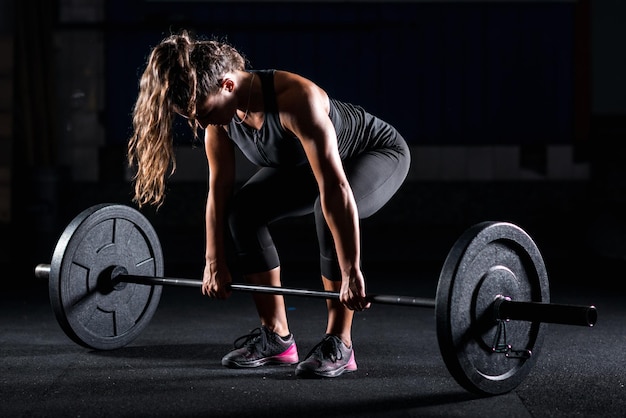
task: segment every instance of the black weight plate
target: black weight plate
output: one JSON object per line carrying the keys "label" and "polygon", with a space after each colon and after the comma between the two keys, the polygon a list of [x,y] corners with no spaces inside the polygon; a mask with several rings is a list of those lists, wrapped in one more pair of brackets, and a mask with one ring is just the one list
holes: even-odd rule
{"label": "black weight plate", "polygon": [[517,358],[493,351],[494,341],[498,328],[493,309],[493,303],[497,295],[509,296],[513,301],[540,302],[549,303],[549,283],[543,259],[536,245],[527,233],[517,226],[506,222],[483,222],[470,228],[457,240],[447,257],[441,272],[436,295],[436,320],[438,341],[445,364],[452,375],[461,386],[472,392],[483,395],[494,395],[508,392],[517,387],[530,371],[539,353],[546,324],[524,321],[505,321],[506,343],[514,350],[528,350],[531,355],[526,358]]}
{"label": "black weight plate", "polygon": [[49,281],[49,297],[57,319],[65,333],[74,341],[83,346],[100,350],[111,350],[125,346],[137,337],[150,321],[159,303],[162,287],[129,283],[120,283],[112,287],[110,271],[115,266],[125,267],[129,274],[155,276],[163,276],[163,259],[161,246],[156,233],[147,219],[138,211],[128,206],[113,204],[100,204],[88,208],[75,217],[62,234],[55,248],[50,266]]}

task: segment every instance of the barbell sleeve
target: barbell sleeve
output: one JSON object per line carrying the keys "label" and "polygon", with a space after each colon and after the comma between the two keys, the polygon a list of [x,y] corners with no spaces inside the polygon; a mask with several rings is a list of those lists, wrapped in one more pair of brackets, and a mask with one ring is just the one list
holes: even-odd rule
{"label": "barbell sleeve", "polygon": [[34,272],[35,276],[36,279],[41,280],[47,280],[49,279],[50,271],[50,264],[38,264],[35,268]]}
{"label": "barbell sleeve", "polygon": [[494,314],[497,319],[510,320],[520,320],[532,322],[536,321],[559,324],[589,326],[594,326],[597,320],[597,310],[595,306],[585,306],[532,302],[512,301],[509,297],[498,296],[494,305]]}

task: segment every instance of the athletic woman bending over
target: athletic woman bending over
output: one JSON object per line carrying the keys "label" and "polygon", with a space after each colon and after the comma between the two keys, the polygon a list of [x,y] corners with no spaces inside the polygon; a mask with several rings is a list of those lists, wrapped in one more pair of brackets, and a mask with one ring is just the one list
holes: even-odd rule
{"label": "athletic woman bending over", "polygon": [[[356,369],[351,330],[354,311],[368,309],[365,280],[361,267],[359,218],[366,218],[378,211],[397,191],[407,176],[410,163],[409,149],[405,141],[393,127],[357,106],[333,99],[314,82],[291,72],[275,70],[248,70],[245,58],[228,43],[212,40],[194,39],[186,32],[168,37],[152,49],[139,84],[140,89],[133,113],[134,132],[128,144],[129,165],[136,167],[134,200],[139,206],[163,204],[166,177],[175,169],[172,129],[175,113],[186,117],[195,133],[198,127],[204,130],[204,146],[209,169],[206,208],[206,248],[202,292],[212,298],[228,298],[231,278],[225,250],[225,234],[232,235],[239,267],[246,282],[260,285],[281,286],[280,260],[268,229],[269,224],[282,218],[314,214],[320,251],[320,270],[324,290],[340,292],[340,300],[327,300],[328,318],[323,338],[296,367],[296,375],[304,377],[333,377]],[[294,338],[290,331],[283,297],[279,295],[253,294],[261,327],[235,341],[235,348],[222,358],[225,367],[255,367],[267,364],[294,364],[300,361]],[[235,145],[259,169],[240,189],[235,190]]]}

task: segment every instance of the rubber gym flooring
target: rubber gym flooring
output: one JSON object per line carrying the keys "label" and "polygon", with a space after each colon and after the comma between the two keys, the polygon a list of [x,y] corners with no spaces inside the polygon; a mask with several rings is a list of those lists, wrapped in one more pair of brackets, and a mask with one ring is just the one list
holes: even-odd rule
{"label": "rubber gym flooring", "polygon": [[[295,377],[293,366],[267,367],[251,370],[232,370],[221,367],[220,359],[232,346],[234,339],[258,325],[249,293],[235,293],[227,302],[203,298],[198,288],[164,287],[157,312],[141,334],[127,346],[108,352],[84,348],[71,341],[60,328],[49,302],[47,284],[13,288],[1,293],[0,324],[2,330],[0,376],[1,417],[112,417],[195,416],[218,417],[408,417],[440,416],[581,417],[623,417],[626,413],[626,327],[624,298],[619,287],[626,268],[623,263],[589,260],[582,268],[580,260],[549,266],[552,303],[596,305],[599,319],[594,327],[548,324],[543,343],[530,373],[511,392],[493,396],[478,396],[460,387],[447,369],[438,348],[434,311],[428,308],[377,305],[355,316],[353,335],[358,371],[334,379],[304,380]],[[379,266],[368,270],[369,292],[427,297],[435,296],[439,267],[415,262],[410,266]],[[286,298],[291,326],[302,358],[323,335],[326,316],[324,300],[292,296]],[[295,265],[284,267],[284,282],[291,287],[318,288],[319,284],[311,269]],[[184,268],[171,267],[167,275],[187,274]]]}

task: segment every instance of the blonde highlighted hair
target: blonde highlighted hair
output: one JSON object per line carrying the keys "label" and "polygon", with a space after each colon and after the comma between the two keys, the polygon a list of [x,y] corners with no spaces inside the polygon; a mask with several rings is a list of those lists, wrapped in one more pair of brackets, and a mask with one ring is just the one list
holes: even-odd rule
{"label": "blonde highlighted hair", "polygon": [[140,207],[147,205],[161,206],[164,200],[166,179],[177,170],[173,142],[173,122],[177,112],[187,116],[193,133],[197,137],[196,112],[196,103],[219,91],[223,74],[238,70],[244,70],[247,63],[243,55],[225,41],[211,40],[196,40],[185,30],[178,34],[168,36],[152,49],[147,60],[146,67],[139,81],[139,91],[132,115],[133,133],[128,142],[128,165],[136,170],[133,177],[134,187],[133,201]]}

